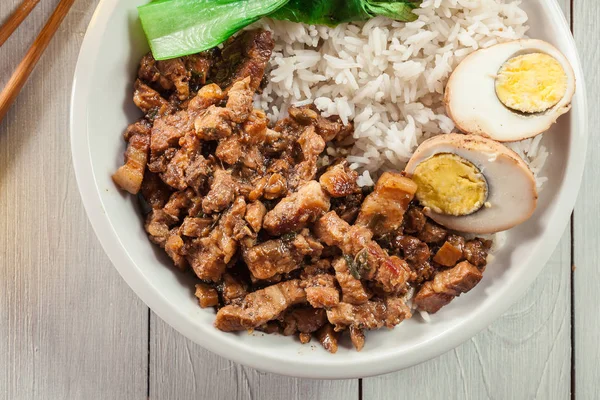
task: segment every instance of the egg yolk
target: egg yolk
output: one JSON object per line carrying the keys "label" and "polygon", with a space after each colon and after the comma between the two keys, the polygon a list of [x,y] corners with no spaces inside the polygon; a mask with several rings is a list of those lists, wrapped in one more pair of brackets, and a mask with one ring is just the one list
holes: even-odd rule
{"label": "egg yolk", "polygon": [[448,153],[441,153],[433,156],[417,165],[412,176],[413,181],[417,184],[416,196],[422,205],[429,208],[437,213],[458,216],[470,214],[480,209],[486,201],[488,192],[486,180],[477,167],[467,160],[457,155]]}
{"label": "egg yolk", "polygon": [[530,53],[511,58],[503,64],[497,75],[495,83],[496,92],[499,99],[505,106],[511,109],[525,113],[536,113],[545,111],[557,104],[565,96],[567,89],[567,76],[561,65],[555,58],[543,53]]}

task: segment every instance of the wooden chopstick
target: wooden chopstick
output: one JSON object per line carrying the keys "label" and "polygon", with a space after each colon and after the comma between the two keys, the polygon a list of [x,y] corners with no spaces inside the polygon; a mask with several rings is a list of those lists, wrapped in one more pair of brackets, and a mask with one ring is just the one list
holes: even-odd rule
{"label": "wooden chopstick", "polygon": [[4,88],[0,94],[0,122],[4,118],[10,107],[18,95],[35,66],[73,4],[75,0],[61,0],[57,7],[31,46]]}
{"label": "wooden chopstick", "polygon": [[11,35],[35,7],[39,2],[41,0],[24,0],[20,5],[13,13],[9,18],[0,28],[0,45],[1,47],[4,43]]}

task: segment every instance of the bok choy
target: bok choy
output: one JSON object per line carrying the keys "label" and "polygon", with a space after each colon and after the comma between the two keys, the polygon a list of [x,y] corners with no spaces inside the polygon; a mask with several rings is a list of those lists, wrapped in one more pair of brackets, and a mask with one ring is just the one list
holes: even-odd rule
{"label": "bok choy", "polygon": [[255,22],[264,16],[288,21],[334,26],[342,22],[361,21],[380,15],[402,21],[412,21],[417,17],[411,11],[419,5],[420,0],[155,0],[148,4],[138,7],[141,22],[154,56],[158,60],[173,58],[196,53],[215,47],[246,26]]}
{"label": "bok choy", "polygon": [[246,26],[273,12],[288,2],[288,0],[157,0],[145,5],[138,7],[139,16],[154,57],[159,60],[178,57],[195,53],[215,47]]}
{"label": "bok choy", "polygon": [[334,26],[343,22],[363,21],[379,15],[402,21],[413,21],[417,16],[411,11],[417,7],[420,1],[410,0],[290,0],[287,4],[280,9],[269,16],[270,18],[310,24]]}

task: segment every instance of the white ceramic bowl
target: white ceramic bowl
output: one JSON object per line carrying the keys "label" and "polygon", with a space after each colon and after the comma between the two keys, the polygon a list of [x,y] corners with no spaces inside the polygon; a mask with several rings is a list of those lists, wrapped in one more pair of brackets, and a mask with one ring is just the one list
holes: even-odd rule
{"label": "white ceramic bowl", "polygon": [[357,352],[344,342],[337,354],[331,355],[318,346],[302,345],[292,338],[276,335],[223,333],[213,328],[214,311],[200,309],[193,294],[193,280],[170,267],[170,261],[147,240],[135,198],[117,190],[110,177],[122,161],[124,146],[122,131],[140,115],[131,100],[133,79],[139,59],[148,49],[137,19],[136,6],[147,0],[102,0],[93,16],[83,43],[74,78],[71,111],[71,134],[73,161],[80,190],[86,210],[101,244],[122,276],[143,301],[160,317],[180,332],[205,348],[224,357],[266,371],[306,378],[339,378],[362,377],[385,373],[417,364],[452,349],[486,327],[520,297],[542,269],[561,237],[575,202],[582,175],[586,148],[586,99],[581,68],[573,39],[561,10],[554,0],[529,0],[522,5],[530,15],[531,36],[549,41],[563,51],[574,67],[578,83],[571,113],[560,120],[544,138],[551,155],[544,174],[549,178],[542,191],[538,209],[531,220],[510,232],[507,242],[487,270],[481,283],[469,293],[457,299],[426,323],[418,317],[403,323],[394,329],[370,332],[364,350]]}

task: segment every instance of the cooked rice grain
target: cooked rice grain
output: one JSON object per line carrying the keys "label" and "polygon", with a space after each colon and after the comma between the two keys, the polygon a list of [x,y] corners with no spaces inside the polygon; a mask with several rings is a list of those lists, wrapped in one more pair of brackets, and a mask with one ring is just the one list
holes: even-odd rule
{"label": "cooked rice grain", "polygon": [[[344,123],[355,122],[354,143],[349,161],[361,174],[360,185],[373,184],[369,173],[376,175],[384,169],[402,169],[420,142],[432,136],[453,131],[455,126],[446,115],[442,101],[444,88],[451,72],[463,58],[475,50],[510,40],[523,38],[527,30],[527,15],[519,6],[521,2],[498,0],[425,0],[415,12],[419,17],[415,22],[403,23],[380,17],[361,23],[340,25],[334,28],[269,20],[259,22],[274,33],[276,45],[272,59],[269,82],[256,106],[270,110],[269,117],[273,121],[285,116],[289,105],[302,105],[313,102],[325,116],[339,115]],[[546,178],[537,177],[548,154],[539,137],[511,145],[530,165],[541,187]],[[328,154],[335,155],[335,150],[329,149]]]}

